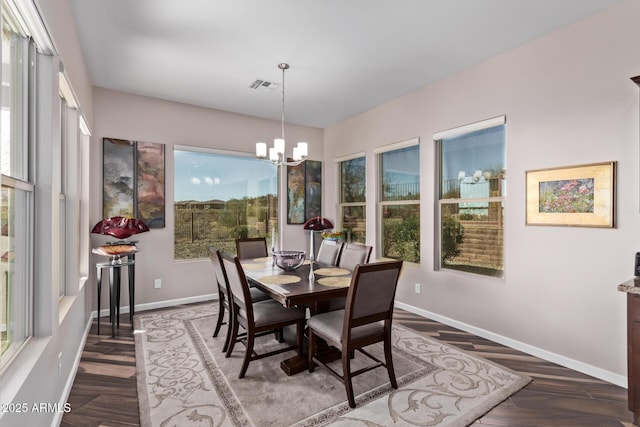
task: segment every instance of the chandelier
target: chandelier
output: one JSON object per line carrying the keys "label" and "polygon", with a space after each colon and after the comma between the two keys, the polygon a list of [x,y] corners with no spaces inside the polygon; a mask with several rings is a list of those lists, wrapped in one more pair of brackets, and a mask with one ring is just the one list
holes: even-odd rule
{"label": "chandelier", "polygon": [[[281,123],[281,138],[274,139],[274,146],[269,148],[268,153],[269,159],[274,165],[279,166],[283,165],[290,166],[294,166],[298,165],[304,161],[308,154],[307,142],[298,142],[297,146],[293,148],[293,161],[287,161],[285,154],[285,138],[284,133],[285,111],[285,89],[284,80],[285,72],[290,66],[286,63],[279,63],[278,67],[282,72],[282,100]],[[267,144],[264,142],[256,142],[256,157],[264,160],[267,156]]]}

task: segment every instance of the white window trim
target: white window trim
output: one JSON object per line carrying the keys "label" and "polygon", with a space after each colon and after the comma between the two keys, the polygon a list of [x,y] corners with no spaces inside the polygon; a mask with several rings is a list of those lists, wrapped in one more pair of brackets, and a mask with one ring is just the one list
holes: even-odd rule
{"label": "white window trim", "polygon": [[[391,259],[382,255],[382,224],[383,210],[384,206],[393,205],[421,205],[421,197],[415,200],[383,201],[382,197],[380,181],[381,177],[381,166],[380,155],[384,153],[401,149],[420,145],[420,138],[417,137],[406,140],[392,143],[381,146],[374,149],[376,169],[376,198],[377,204],[375,224],[376,222],[376,237],[377,255],[378,259],[385,260]],[[419,263],[404,261],[406,265],[419,266],[422,264],[422,254],[421,254]],[[421,177],[421,173],[419,169],[419,182]],[[419,221],[422,225],[422,214]]]}
{"label": "white window trim", "polygon": [[[461,272],[443,267],[441,255],[442,247],[442,239],[441,228],[442,224],[441,209],[443,204],[456,204],[460,202],[460,199],[441,199],[440,194],[441,189],[440,186],[441,172],[440,161],[436,159],[435,173],[435,192],[434,233],[436,245],[434,249],[434,270],[452,272],[455,274],[468,274],[477,277],[479,274],[473,273]],[[498,126],[506,125],[506,115],[499,116],[464,125],[438,132],[433,134],[433,139],[436,144],[436,158],[440,155],[442,140],[448,138]],[[506,194],[499,197],[492,197],[479,199],[475,198],[464,199],[464,202],[485,201],[490,202],[504,202],[506,199]],[[491,279],[504,280],[506,272],[506,266],[503,265],[503,273],[502,277],[483,276]],[[503,250],[504,248],[504,239],[503,241]]]}
{"label": "white window trim", "polygon": [[[366,235],[366,197],[367,199],[366,189],[367,183],[366,178],[366,164],[367,158],[365,152],[359,152],[339,157],[334,159],[337,170],[338,168],[337,174],[339,178],[337,181],[337,187],[338,201],[337,199],[338,217],[339,223],[340,229],[343,229],[344,225],[342,221],[343,215],[343,208],[348,207],[363,207],[365,214],[365,237]],[[364,157],[365,163],[365,202],[342,202],[342,178],[341,163],[347,161],[352,160]]]}
{"label": "white window trim", "polygon": [[374,154],[381,154],[390,151],[394,151],[400,149],[414,146],[419,144],[420,140],[418,136],[407,140],[396,142],[374,148]]}
{"label": "white window trim", "polygon": [[363,151],[355,153],[354,153],[334,158],[334,162],[336,163],[340,163],[346,161],[355,159],[363,157],[366,159],[366,153]]}
{"label": "white window trim", "polygon": [[493,127],[506,124],[506,115],[503,115],[492,118],[457,127],[442,131],[433,134],[433,140],[436,141],[457,136],[458,135],[469,133],[476,131]]}

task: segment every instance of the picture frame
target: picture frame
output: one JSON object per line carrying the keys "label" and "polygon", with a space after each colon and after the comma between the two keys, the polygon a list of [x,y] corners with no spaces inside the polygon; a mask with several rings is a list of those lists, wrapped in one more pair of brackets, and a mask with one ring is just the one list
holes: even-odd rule
{"label": "picture frame", "polygon": [[526,171],[526,225],[540,225],[611,228],[615,227],[615,183],[616,161]]}
{"label": "picture frame", "polygon": [[321,165],[321,161],[307,160],[295,166],[287,166],[287,224],[303,224],[310,218],[317,216],[321,216]]}

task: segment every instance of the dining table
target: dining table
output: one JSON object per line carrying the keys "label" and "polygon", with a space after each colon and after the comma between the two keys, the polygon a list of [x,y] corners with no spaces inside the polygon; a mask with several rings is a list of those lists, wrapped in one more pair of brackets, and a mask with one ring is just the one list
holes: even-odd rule
{"label": "dining table", "polygon": [[[271,257],[240,260],[249,284],[261,290],[286,307],[305,307],[309,309],[311,315],[328,311],[331,299],[346,297],[348,292],[352,271],[346,269],[307,260],[297,269],[290,271],[286,271],[275,265]],[[308,368],[308,361],[305,354],[301,357],[297,355],[281,362],[281,368],[289,375],[293,375]],[[338,352],[326,346],[319,346],[318,356],[326,360],[334,360],[340,357]]]}

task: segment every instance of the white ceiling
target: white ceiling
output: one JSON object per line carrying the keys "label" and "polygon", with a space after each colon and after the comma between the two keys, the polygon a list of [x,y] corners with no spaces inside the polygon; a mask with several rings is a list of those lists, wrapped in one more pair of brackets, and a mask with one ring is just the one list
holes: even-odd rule
{"label": "white ceiling", "polygon": [[[287,61],[291,67],[286,73],[286,122],[325,127],[407,93],[613,5],[620,0],[259,0],[71,0],[84,55],[93,84],[105,88],[234,112],[279,120],[281,115],[281,73],[276,64]],[[271,91],[248,89],[256,77],[278,83],[278,87]]]}

